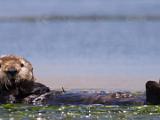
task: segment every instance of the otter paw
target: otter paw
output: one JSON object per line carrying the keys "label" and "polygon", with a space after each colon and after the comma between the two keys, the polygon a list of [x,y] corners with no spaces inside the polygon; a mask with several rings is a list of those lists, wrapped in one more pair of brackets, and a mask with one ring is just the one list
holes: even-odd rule
{"label": "otter paw", "polygon": [[23,103],[27,104],[31,104],[32,103],[34,99],[38,97],[38,95],[30,95],[28,96],[23,99]]}
{"label": "otter paw", "polygon": [[48,101],[50,98],[51,96],[52,98],[52,92],[48,92],[48,93],[43,94],[39,96],[33,100],[32,101],[33,104],[36,105],[42,105],[43,103],[43,105],[48,103]]}
{"label": "otter paw", "polygon": [[34,85],[31,93],[36,95],[40,95],[46,93],[50,91],[50,89],[44,85],[40,83],[34,83]]}

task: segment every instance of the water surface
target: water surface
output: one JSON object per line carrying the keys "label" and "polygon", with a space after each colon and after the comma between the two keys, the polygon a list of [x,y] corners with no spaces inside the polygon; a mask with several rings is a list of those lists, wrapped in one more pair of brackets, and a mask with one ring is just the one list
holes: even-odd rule
{"label": "water surface", "polygon": [[42,106],[33,106],[17,105],[13,105],[8,104],[4,105],[1,105],[0,108],[0,119],[7,120],[7,119],[18,120],[52,120],[91,120],[89,119],[96,120],[137,120],[141,119],[150,120],[159,120],[160,111],[160,107],[158,106],[111,106],[95,105],[91,105],[85,106],[87,105],[75,106]]}
{"label": "water surface", "polygon": [[38,81],[42,82],[53,88],[61,88],[62,85],[65,89],[80,88],[104,88],[109,90],[114,89],[140,90],[144,91],[145,82],[148,80],[159,80],[160,71],[160,61],[159,52],[160,54],[159,40],[160,36],[159,32],[160,28],[159,16],[158,12],[160,8],[160,2],[156,1],[142,0],[141,1],[137,0],[133,1],[129,0],[120,1],[116,0],[111,1],[107,0],[102,0],[98,1],[94,0],[79,0],[75,1],[71,0],[62,2],[56,0],[38,1],[21,1],[17,0],[13,2],[7,1],[0,1],[0,54],[15,54],[23,56],[33,63],[35,75]]}

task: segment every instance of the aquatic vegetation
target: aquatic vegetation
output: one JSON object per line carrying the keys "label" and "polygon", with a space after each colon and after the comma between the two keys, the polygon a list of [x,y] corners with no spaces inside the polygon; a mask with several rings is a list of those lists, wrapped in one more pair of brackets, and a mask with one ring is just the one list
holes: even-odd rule
{"label": "aquatic vegetation", "polygon": [[0,119],[9,119],[18,120],[22,119],[33,120],[47,120],[51,119],[70,120],[83,120],[87,119],[100,120],[108,119],[109,120],[138,119],[142,118],[149,119],[159,119],[160,111],[160,106],[145,106],[147,105],[141,106],[115,106],[95,105],[80,105],[54,106],[35,106],[31,105],[13,104],[5,104],[0,106]]}

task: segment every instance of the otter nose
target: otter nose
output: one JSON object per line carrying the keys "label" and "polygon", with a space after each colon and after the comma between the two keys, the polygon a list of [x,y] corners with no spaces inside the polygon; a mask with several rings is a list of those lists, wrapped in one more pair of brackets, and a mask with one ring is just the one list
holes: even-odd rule
{"label": "otter nose", "polygon": [[12,68],[10,68],[6,71],[7,73],[8,74],[12,76],[16,75],[18,71],[14,68],[10,67]]}

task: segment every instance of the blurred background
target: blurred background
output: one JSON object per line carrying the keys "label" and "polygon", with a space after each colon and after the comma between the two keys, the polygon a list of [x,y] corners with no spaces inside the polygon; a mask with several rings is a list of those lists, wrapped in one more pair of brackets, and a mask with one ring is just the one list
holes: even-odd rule
{"label": "blurred background", "polygon": [[145,82],[148,80],[158,80],[160,76],[160,1],[156,0],[78,0],[22,0],[16,0],[12,1],[8,0],[0,0],[0,54],[14,54],[22,56],[32,62],[34,68],[34,72],[38,82],[42,82],[52,88],[61,88],[62,86],[66,89],[100,89],[113,90],[117,89],[126,90],[145,90]]}

